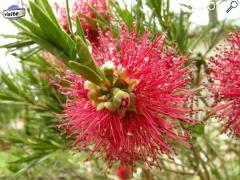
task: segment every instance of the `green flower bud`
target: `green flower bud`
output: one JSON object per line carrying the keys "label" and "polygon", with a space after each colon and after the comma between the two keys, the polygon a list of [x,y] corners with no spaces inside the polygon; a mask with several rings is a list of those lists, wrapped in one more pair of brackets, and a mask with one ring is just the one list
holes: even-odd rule
{"label": "green flower bud", "polygon": [[101,102],[103,103],[99,103],[97,107],[97,111],[104,110],[102,109],[107,108],[108,110],[113,112],[117,110],[113,107],[113,106],[112,102]]}
{"label": "green flower bud", "polygon": [[[104,74],[110,83],[111,85],[113,83],[114,71],[114,66],[112,62],[111,61],[107,61],[102,67],[103,74]],[[108,85],[107,87],[112,87]]]}
{"label": "green flower bud", "polygon": [[97,106],[97,111],[103,110],[105,107],[105,102],[101,102],[103,103],[99,103]]}
{"label": "green flower bud", "polygon": [[128,93],[119,89],[120,88],[114,88],[113,91],[113,106],[116,108],[118,108],[122,106],[123,107],[128,107],[130,103],[130,97]]}
{"label": "green flower bud", "polygon": [[88,98],[93,101],[97,101],[97,99],[99,95],[99,91],[96,89],[92,89],[94,90],[90,90],[88,93]]}
{"label": "green flower bud", "polygon": [[109,61],[107,61],[107,62],[103,64],[101,68],[102,68],[102,70],[105,75],[109,74],[113,74],[114,72],[114,66],[113,62]]}
{"label": "green flower bud", "polygon": [[89,81],[85,81],[84,86],[84,88],[90,90],[98,88],[97,87],[97,85]]}

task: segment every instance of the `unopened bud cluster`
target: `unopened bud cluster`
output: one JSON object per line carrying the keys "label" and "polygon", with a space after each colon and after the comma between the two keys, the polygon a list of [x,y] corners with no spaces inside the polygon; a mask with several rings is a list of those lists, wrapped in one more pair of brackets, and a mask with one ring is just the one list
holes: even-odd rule
{"label": "unopened bud cluster", "polygon": [[119,64],[116,68],[112,62],[109,61],[102,65],[101,70],[104,75],[105,75],[106,79],[105,83],[101,87],[89,81],[85,81],[85,88],[89,90],[88,95],[88,97],[96,107],[97,109],[98,110],[107,109],[112,112],[116,112],[117,111],[121,116],[125,116],[126,111],[136,111],[135,104],[135,96],[133,92],[134,88],[137,86],[138,82],[137,80],[129,78],[125,69],[121,66]]}

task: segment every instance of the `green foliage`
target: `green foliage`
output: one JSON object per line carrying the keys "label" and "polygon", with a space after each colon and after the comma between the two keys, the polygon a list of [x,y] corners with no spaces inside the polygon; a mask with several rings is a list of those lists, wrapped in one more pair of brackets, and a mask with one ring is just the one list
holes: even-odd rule
{"label": "green foliage", "polygon": [[69,64],[70,68],[72,68],[76,72],[86,79],[86,80],[90,80],[89,81],[94,83],[98,85],[101,85],[103,81],[103,79],[95,72],[90,68],[84,65],[82,65],[76,62],[72,61],[70,61]]}
{"label": "green foliage", "polygon": [[[92,159],[88,164],[83,162],[88,156],[88,152],[82,152],[74,155],[68,146],[71,141],[60,135],[62,131],[56,128],[59,123],[63,109],[62,105],[67,101],[64,96],[58,93],[55,87],[50,84],[49,79],[53,79],[60,73],[53,67],[59,67],[54,58],[47,61],[43,56],[43,52],[49,51],[67,66],[61,68],[70,68],[86,79],[100,85],[105,78],[90,53],[89,46],[79,19],[72,21],[69,15],[69,7],[67,7],[68,20],[70,25],[70,33],[65,32],[59,24],[47,0],[30,1],[30,19],[23,18],[12,22],[19,30],[18,35],[0,35],[14,42],[0,46],[19,59],[23,69],[19,71],[8,73],[0,70],[0,178],[6,179],[10,177],[18,179],[108,179],[113,179],[115,165],[110,173],[105,176],[106,164],[101,160]],[[224,35],[235,27],[229,22],[220,22],[214,14],[209,16],[215,19],[209,25],[192,29],[189,19],[191,15],[191,7],[188,12],[183,11],[176,13],[171,10],[170,0],[138,0],[130,9],[123,7],[115,1],[110,1],[112,22],[106,21],[93,7],[89,7],[98,19],[92,19],[83,15],[87,20],[95,23],[101,28],[109,29],[117,38],[119,27],[126,23],[129,29],[136,28],[138,32],[142,33],[146,30],[153,32],[152,38],[163,32],[169,33],[167,43],[176,46],[181,54],[188,55],[190,51],[194,51],[189,61],[194,62],[192,75],[193,79],[192,88],[199,89],[204,74],[208,74],[206,58]],[[190,127],[183,127],[192,131],[192,148],[188,149],[176,144],[177,155],[175,160],[171,160],[167,157],[159,156],[159,168],[148,169],[142,163],[138,164],[139,170],[133,179],[150,179],[155,176],[164,179],[200,179],[204,180],[217,179],[237,180],[240,175],[239,159],[240,147],[238,141],[221,135],[222,126],[209,116],[208,112],[212,102],[201,97],[206,92],[198,91],[200,98],[192,103],[192,107],[206,108],[206,113],[201,112],[196,114],[193,118],[198,119],[200,123]],[[204,43],[205,46],[203,50],[198,48]]]}
{"label": "green foliage", "polygon": [[150,8],[152,12],[152,16],[155,17],[158,22],[160,26],[159,28],[163,31],[167,32],[168,34],[168,38],[170,42],[175,41],[175,42],[177,46],[183,54],[189,53],[188,52],[188,42],[189,28],[190,24],[189,22],[189,18],[191,14],[186,12],[181,11],[179,15],[175,13],[170,10],[170,0],[161,0],[157,1],[153,0],[148,0],[147,3],[148,7]]}

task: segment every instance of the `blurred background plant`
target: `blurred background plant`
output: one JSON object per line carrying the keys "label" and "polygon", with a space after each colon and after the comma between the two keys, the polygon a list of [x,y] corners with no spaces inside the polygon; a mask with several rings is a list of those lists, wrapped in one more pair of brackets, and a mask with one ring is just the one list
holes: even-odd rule
{"label": "blurred background plant", "polygon": [[[68,148],[69,143],[56,127],[59,122],[55,114],[60,114],[63,109],[62,104],[67,100],[57,92],[55,88],[50,85],[48,79],[60,73],[52,67],[59,65],[54,57],[48,57],[48,61],[44,58],[42,44],[46,45],[48,51],[55,47],[53,54],[66,61],[76,55],[74,45],[69,39],[67,46],[57,47],[57,43],[49,37],[42,35],[46,42],[34,35],[38,33],[36,26],[23,19],[11,22],[21,31],[16,35],[2,35],[3,38],[13,40],[0,48],[6,48],[8,52],[20,60],[21,69],[7,72],[1,69],[0,74],[0,179],[8,179],[12,178],[19,179],[117,179],[115,174],[116,166],[109,170],[103,161],[94,159],[84,162],[87,157],[87,152],[77,153]],[[239,26],[234,22],[227,19],[219,20],[217,14],[217,9],[213,10],[209,11],[209,23],[205,25],[193,25],[190,20],[195,7],[183,3],[180,13],[172,10],[170,0],[144,0],[132,1],[129,7],[129,1],[121,2],[109,0],[111,22],[105,21],[98,13],[94,21],[102,28],[109,28],[117,36],[119,26],[125,22],[131,30],[135,25],[141,34],[146,30],[153,32],[153,37],[162,32],[167,32],[168,36],[167,43],[179,49],[179,54],[190,55],[190,62],[194,64],[192,76],[194,80],[191,85],[194,90],[202,87],[201,83],[209,80],[203,78],[204,74],[208,74],[208,59],[213,53],[214,48],[225,39],[227,33],[237,30]],[[199,179],[203,180],[218,179],[238,180],[240,176],[240,147],[239,140],[232,138],[222,133],[223,127],[222,123],[212,117],[208,113],[213,105],[213,99],[206,98],[207,92],[201,89],[198,94],[199,98],[192,102],[192,106],[205,110],[193,116],[202,123],[189,127],[183,127],[192,131],[193,148],[188,149],[176,144],[176,154],[173,160],[164,155],[159,156],[161,164],[150,170],[144,165],[139,163],[132,179],[177,179],[181,180],[190,179]],[[37,16],[38,9],[46,8],[46,17],[52,14],[47,10],[46,1],[35,0],[33,4],[40,6],[31,5],[30,18],[42,28],[41,16]],[[81,29],[77,29],[77,33],[81,36]],[[57,39],[60,43],[66,39]],[[67,38],[66,34],[62,35]],[[217,8],[220,2],[218,1]],[[92,8],[93,13],[96,13]]]}

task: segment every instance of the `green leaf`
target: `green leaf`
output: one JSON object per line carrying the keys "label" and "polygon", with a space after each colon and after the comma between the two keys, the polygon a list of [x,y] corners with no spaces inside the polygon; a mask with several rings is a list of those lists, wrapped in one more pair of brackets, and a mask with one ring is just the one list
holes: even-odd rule
{"label": "green leaf", "polygon": [[117,2],[113,2],[111,3],[112,5],[115,9],[117,13],[120,17],[128,26],[129,30],[133,28],[132,27],[134,23],[133,20],[134,22],[134,16],[133,18],[132,13],[127,10],[127,8],[125,9],[121,9],[118,3]]}
{"label": "green leaf", "polygon": [[97,18],[98,19],[103,22],[103,23],[108,24],[108,21],[98,13],[94,7],[90,6],[88,6],[93,13]]}
{"label": "green leaf", "polygon": [[20,103],[25,104],[25,102],[21,102],[22,100],[23,99],[16,94],[6,90],[5,92],[0,92],[0,104],[9,103],[7,104],[16,103]]}
{"label": "green leaf", "polygon": [[38,4],[41,4],[43,8],[43,10],[46,10],[43,12],[47,12],[47,13],[52,21],[60,28],[61,28],[56,17],[55,16],[52,10],[52,8],[48,2],[48,0],[36,0],[40,3]]}
{"label": "green leaf", "polygon": [[77,51],[79,58],[78,57],[78,62],[82,65],[87,67],[99,75],[99,76],[104,77],[92,56],[90,52],[89,51],[88,47],[84,42],[79,36],[76,37],[77,47]]}
{"label": "green leaf", "polygon": [[204,125],[200,124],[199,124],[195,125],[195,126],[191,128],[191,132],[198,135],[203,135],[204,133]]}
{"label": "green leaf", "polygon": [[12,55],[17,57],[18,58],[22,59],[21,60],[29,58],[34,55],[38,53],[38,52],[42,50],[38,45],[37,47],[29,48],[29,50],[22,52],[18,54],[17,53],[13,53]]}
{"label": "green leaf", "polygon": [[25,40],[27,41],[23,40],[21,41],[17,41],[13,43],[9,43],[4,45],[1,45],[0,48],[5,48],[9,49],[13,48],[20,49],[20,48],[32,45],[34,42],[30,40]]}
{"label": "green leaf", "polygon": [[51,44],[46,41],[47,40],[42,39],[34,34],[33,34],[29,32],[25,32],[24,34],[28,36],[34,41],[38,44],[43,48],[50,52],[54,55],[61,59],[62,60],[66,63],[67,63],[70,58],[71,57],[66,56],[64,52],[59,49],[58,49]]}
{"label": "green leaf", "polygon": [[40,27],[35,24],[31,22],[26,19],[22,18],[21,17],[18,21],[19,23],[23,25],[23,26],[28,28],[31,32],[42,38],[46,38],[46,37],[40,28]]}
{"label": "green leaf", "polygon": [[27,171],[29,169],[35,165],[36,165],[44,161],[45,161],[51,157],[53,152],[48,153],[50,154],[45,153],[47,154],[34,154],[30,156],[26,157],[24,157],[14,162],[10,162],[15,164],[20,163],[26,163],[26,165],[13,175],[15,176],[15,177],[22,173]]}
{"label": "green leaf", "polygon": [[58,27],[57,27],[55,23],[53,23],[51,19],[50,20],[48,16],[46,16],[44,12],[32,2],[30,2],[30,6],[35,19],[36,19],[40,26],[43,32],[47,38],[46,41],[48,41],[59,49],[61,50],[67,55],[74,59],[75,59],[74,55],[75,55],[74,51],[75,49],[75,45],[74,41],[70,38],[68,34],[67,34]]}
{"label": "green leaf", "polygon": [[86,39],[82,26],[78,17],[76,17],[76,22],[77,32],[76,32],[79,37],[81,37],[81,38],[85,43],[86,45],[87,43]]}
{"label": "green leaf", "polygon": [[86,19],[86,20],[94,23],[100,25],[98,26],[103,27],[107,24],[102,21],[96,18],[94,19],[89,17],[84,14],[79,12],[79,16],[80,15]]}
{"label": "green leaf", "polygon": [[28,31],[28,29],[23,25],[19,22],[17,21],[10,21],[11,23],[19,29],[23,31]]}
{"label": "green leaf", "polygon": [[39,24],[41,29],[46,36],[49,41],[57,47],[63,50],[64,49],[64,45],[62,43],[66,42],[66,41],[62,35],[59,29],[43,11],[32,2],[30,0],[30,6],[34,17],[37,21]]}
{"label": "green leaf", "polygon": [[98,85],[102,85],[103,80],[99,75],[89,68],[87,66],[83,65],[80,64],[74,61],[70,61],[69,64],[69,66],[73,69],[84,78],[87,80],[91,81],[91,82],[96,84]]}
{"label": "green leaf", "polygon": [[14,35],[10,34],[0,34],[1,37],[5,38],[14,39],[18,39],[25,40],[26,38],[27,37],[22,36],[19,34]]}
{"label": "green leaf", "polygon": [[223,178],[222,174],[221,176],[221,171],[218,170],[218,167],[213,166],[215,165],[210,164],[209,166],[212,173],[218,180],[222,180]]}
{"label": "green leaf", "polygon": [[145,19],[145,16],[143,10],[142,12],[143,7],[142,0],[138,0],[135,8],[137,19],[136,17],[137,21],[137,28],[138,32],[139,32],[143,33],[144,31],[144,23],[143,23]]}
{"label": "green leaf", "polygon": [[7,74],[2,71],[1,72],[1,77],[2,81],[6,84],[9,89],[14,92],[19,92],[19,87],[18,87],[13,83],[13,79],[10,79]]}
{"label": "green leaf", "polygon": [[71,33],[73,33],[72,22],[70,17],[70,13],[69,2],[70,1],[66,0],[66,5],[67,17],[70,29]]}

